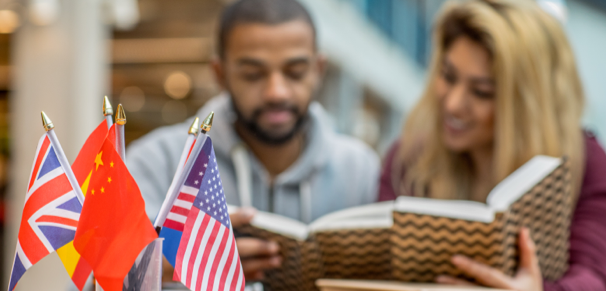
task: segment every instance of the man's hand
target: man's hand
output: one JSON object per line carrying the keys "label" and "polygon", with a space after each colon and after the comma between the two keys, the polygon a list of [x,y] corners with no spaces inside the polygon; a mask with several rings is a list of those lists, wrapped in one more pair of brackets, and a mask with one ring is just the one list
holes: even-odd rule
{"label": "man's hand", "polygon": [[[241,261],[244,275],[247,281],[254,281],[263,279],[264,276],[263,271],[269,269],[280,267],[282,259],[279,253],[280,248],[277,243],[249,237],[236,238],[236,242]],[[230,215],[231,223],[234,228],[250,223],[256,212],[254,208],[242,208]]]}
{"label": "man's hand", "polygon": [[[522,228],[520,232],[518,242],[520,250],[520,264],[517,272],[514,277],[510,277],[497,270],[486,265],[482,264],[464,256],[457,255],[452,258],[452,263],[467,275],[475,279],[481,284],[491,287],[510,290],[525,291],[538,291],[543,290],[543,282],[536,254],[536,247],[530,236],[528,228]],[[449,276],[443,275],[436,278],[437,283],[460,285],[473,285],[470,282]]]}

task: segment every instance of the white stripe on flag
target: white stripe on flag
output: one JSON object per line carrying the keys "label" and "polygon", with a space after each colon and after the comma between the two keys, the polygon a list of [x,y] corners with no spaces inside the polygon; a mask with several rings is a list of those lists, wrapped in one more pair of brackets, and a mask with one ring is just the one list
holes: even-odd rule
{"label": "white stripe on flag", "polygon": [[18,240],[16,250],[17,254],[19,257],[21,262],[25,269],[26,270],[28,270],[32,265],[28,257],[24,253],[19,241]]}
{"label": "white stripe on flag", "polygon": [[236,286],[236,290],[240,290],[242,289],[243,281],[244,277],[242,268],[240,265],[240,270],[238,280]]}
{"label": "white stripe on flag", "polygon": [[173,220],[184,224],[186,222],[187,218],[186,216],[179,214],[171,212],[169,212],[168,216],[167,214],[167,219],[169,220]]}
{"label": "white stripe on flag", "polygon": [[[225,289],[223,290],[229,290],[230,287],[234,276],[235,271],[237,267],[238,259],[237,253],[235,253],[232,259],[232,262],[229,271],[227,278],[226,276],[225,285]],[[235,244],[235,242],[232,243]]]}
{"label": "white stripe on flag", "polygon": [[[207,246],[209,238],[212,232],[214,226],[217,221],[210,217],[209,222],[202,237],[196,258],[191,258],[191,250],[188,256],[184,256],[184,263],[187,259],[187,263],[194,262],[192,271],[191,280],[190,279],[191,284],[189,285],[190,289],[194,289],[196,285],[197,278],[199,271],[199,264],[198,259],[204,252]],[[190,237],[186,251],[193,247],[195,243],[197,236],[195,237]],[[198,216],[203,218],[207,215],[203,212],[200,212]],[[187,277],[187,273],[185,273],[186,278]]]}
{"label": "white stripe on flag", "polygon": [[218,289],[220,285],[220,279],[225,270],[224,270],[226,262],[228,258],[228,257],[232,251],[231,248],[232,244],[233,236],[232,232],[228,229],[229,233],[227,240],[226,246],[220,260],[215,276],[214,282],[213,291],[218,291]]}
{"label": "white stripe on flag", "polygon": [[192,228],[189,241],[187,243],[185,252],[182,261],[181,270],[181,281],[184,285],[187,279],[187,275],[188,267],[191,255],[195,241],[198,235],[199,229],[200,231],[200,226],[205,216],[203,212],[199,212],[197,217]]}
{"label": "white stripe on flag", "polygon": [[183,185],[180,190],[181,193],[186,194],[193,196],[197,196],[199,189],[197,188],[192,187]]}
{"label": "white stripe on flag", "polygon": [[[202,286],[201,290],[208,290],[208,283],[213,264],[218,250],[221,245],[222,238],[225,233],[226,227],[217,222],[219,225],[219,232],[215,240],[208,258],[205,263],[205,267],[203,277]],[[199,252],[198,256],[200,257],[201,255]],[[215,284],[218,282],[216,281],[213,283]],[[221,254],[218,255],[221,256]]]}
{"label": "white stripe on flag", "polygon": [[193,203],[188,201],[177,199],[176,199],[174,203],[174,206],[176,206],[187,209],[191,209]]}

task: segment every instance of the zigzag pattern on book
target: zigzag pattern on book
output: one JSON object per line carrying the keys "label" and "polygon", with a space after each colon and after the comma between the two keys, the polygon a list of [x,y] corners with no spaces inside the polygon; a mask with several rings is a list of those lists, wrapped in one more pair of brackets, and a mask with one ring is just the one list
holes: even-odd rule
{"label": "zigzag pattern on book", "polygon": [[391,236],[392,274],[395,279],[416,282],[433,282],[436,276],[442,274],[461,276],[460,272],[449,262],[453,254],[463,254],[500,270],[509,275],[513,275],[518,265],[517,237],[521,226],[528,227],[537,247],[537,254],[543,276],[549,280],[555,280],[562,276],[568,267],[569,230],[572,208],[571,176],[569,169],[569,161],[565,162],[517,201],[513,203],[507,211],[497,214],[493,223],[485,223],[425,215],[394,212],[393,236]]}
{"label": "zigzag pattern on book", "polygon": [[312,241],[300,241],[248,225],[243,227],[238,228],[238,233],[276,242],[280,245],[280,250],[283,260],[280,268],[266,271],[265,276],[264,283],[270,290],[274,291],[291,290],[297,291],[318,290],[315,286],[315,280],[321,278],[324,272],[322,267],[321,258],[317,245]]}
{"label": "zigzag pattern on book", "polygon": [[353,229],[333,230],[316,233],[314,237],[317,242],[322,255],[325,273],[323,277],[328,278],[385,279],[391,279],[391,265],[390,242],[391,230],[388,228],[376,228],[374,229]]}

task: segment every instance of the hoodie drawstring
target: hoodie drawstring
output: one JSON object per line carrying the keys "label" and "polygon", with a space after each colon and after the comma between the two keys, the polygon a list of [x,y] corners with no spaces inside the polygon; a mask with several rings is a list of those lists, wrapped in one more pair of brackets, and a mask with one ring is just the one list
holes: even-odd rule
{"label": "hoodie drawstring", "polygon": [[[246,148],[243,144],[239,144],[231,151],[231,157],[234,165],[237,183],[237,189],[240,201],[240,207],[252,207],[252,175],[250,162]],[[302,222],[309,224],[312,220],[312,201],[311,177],[300,183],[299,188],[300,210],[300,218]]]}
{"label": "hoodie drawstring", "polygon": [[241,207],[252,207],[252,192],[252,176],[250,164],[245,146],[241,144],[239,144],[232,150],[231,155],[235,170],[237,187]]}

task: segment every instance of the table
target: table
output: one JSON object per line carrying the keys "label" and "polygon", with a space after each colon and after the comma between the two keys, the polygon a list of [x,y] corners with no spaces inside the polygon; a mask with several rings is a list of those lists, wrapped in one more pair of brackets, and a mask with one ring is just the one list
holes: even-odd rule
{"label": "table", "polygon": [[321,291],[365,291],[369,290],[384,291],[489,291],[505,291],[500,289],[487,288],[483,287],[466,287],[427,283],[408,283],[396,281],[361,280],[328,279],[320,279],[315,282]]}

